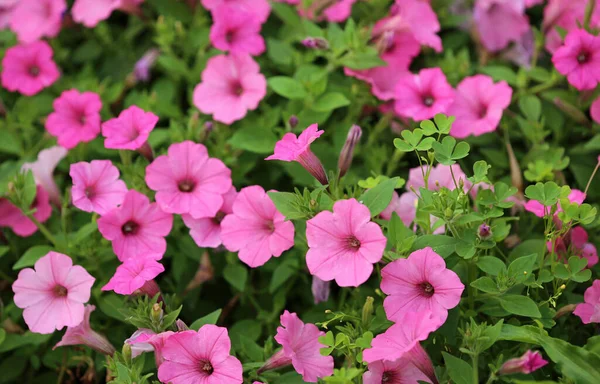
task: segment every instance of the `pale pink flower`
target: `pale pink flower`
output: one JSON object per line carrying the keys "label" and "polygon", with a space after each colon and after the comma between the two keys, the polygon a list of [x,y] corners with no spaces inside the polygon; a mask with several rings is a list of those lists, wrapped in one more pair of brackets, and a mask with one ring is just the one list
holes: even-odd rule
{"label": "pale pink flower", "polygon": [[157,334],[151,330],[143,328],[136,331],[129,339],[125,340],[125,343],[131,345],[132,357],[134,358],[145,352],[154,352],[156,368],[160,367],[164,359],[162,355],[162,351],[167,339],[176,332],[167,331]]}
{"label": "pale pink flower", "polygon": [[115,273],[108,283],[102,287],[102,291],[112,290],[116,293],[123,295],[130,295],[144,286],[147,282],[152,280],[161,273],[164,272],[164,267],[154,259],[149,257],[136,257],[125,260],[117,269]]}
{"label": "pale pink flower", "polygon": [[55,169],[61,160],[65,158],[68,152],[65,148],[58,146],[54,146],[40,151],[36,161],[31,163],[24,163],[21,170],[31,170],[33,174],[37,184],[41,185],[48,194],[51,202],[60,208],[61,204],[61,194],[54,180],[53,174]]}
{"label": "pale pink flower", "polygon": [[294,224],[290,221],[285,221],[285,217],[280,213],[262,187],[258,186],[252,186],[241,189],[238,194],[232,208],[233,213],[226,216],[221,223],[221,237],[224,247],[233,252],[238,252],[239,259],[251,267],[257,267],[263,265],[272,257],[278,257],[285,251],[291,248],[294,244]]}
{"label": "pale pink flower", "polygon": [[537,351],[533,352],[531,350],[527,350],[524,355],[519,358],[515,358],[507,360],[502,366],[498,372],[499,375],[513,374],[520,373],[525,374],[529,374],[543,367],[548,364],[548,361],[544,360],[540,352]]}
{"label": "pale pink flower", "polygon": [[232,187],[231,172],[220,159],[209,157],[206,146],[189,141],[183,142],[172,144],[168,150],[168,154],[157,157],[146,169],[146,182],[149,187],[156,192],[155,200],[164,212],[180,214],[188,214],[195,218],[210,218],[215,216],[223,204],[223,197]]}
{"label": "pale pink flower", "polygon": [[61,27],[63,14],[67,9],[67,4],[65,0],[20,0],[16,5],[12,12],[11,18],[9,23],[11,30],[15,32],[20,42],[26,43],[30,43],[45,37],[55,37],[59,32]]}
{"label": "pale pink flower", "polygon": [[230,355],[231,343],[226,328],[208,324],[201,327],[198,332],[192,331],[187,331],[176,333],[167,338],[162,351],[163,363],[159,366],[158,377],[161,382],[175,384],[203,383],[208,384],[239,384],[243,383],[242,370],[242,365],[238,359]]}
{"label": "pale pink flower", "polygon": [[595,88],[600,80],[600,38],[591,34],[583,29],[576,29],[569,32],[565,39],[564,45],[555,51],[552,57],[552,61],[558,72],[566,76],[569,83],[579,90],[587,90]]}
{"label": "pale pink flower", "polygon": [[427,186],[425,184],[424,176],[429,168],[429,166],[411,168],[409,171],[409,176],[406,185],[407,190],[413,190],[419,191],[419,188],[424,187],[431,190],[438,190],[442,187],[444,187],[454,191],[462,182],[465,193],[469,190],[472,183],[468,180],[466,175],[462,170],[459,164],[455,164],[451,166],[439,164],[430,170]]}
{"label": "pale pink flower", "polygon": [[98,219],[98,229],[107,240],[112,241],[113,251],[122,262],[130,258],[151,257],[155,259],[161,259],[166,249],[166,241],[164,237],[168,235],[172,227],[173,218],[171,214],[163,212],[156,203],[151,203],[146,196],[134,190],[127,191],[127,193],[121,206],[110,211]]}
{"label": "pale pink flower", "polygon": [[66,346],[85,345],[99,352],[110,356],[114,354],[115,350],[114,346],[103,336],[93,330],[90,324],[90,316],[96,307],[88,304],[89,305],[85,305],[84,319],[77,326],[69,326],[62,338],[53,348],[53,350],[59,347]]}
{"label": "pale pink flower", "polygon": [[332,22],[342,22],[349,18],[351,14],[352,7],[357,0],[337,0],[334,4],[326,8],[323,13],[327,21]]}
{"label": "pale pink flower", "polygon": [[547,247],[549,252],[555,252],[559,258],[566,262],[568,261],[568,257],[572,255],[587,259],[588,263],[586,268],[590,268],[597,264],[599,260],[597,250],[594,244],[590,242],[587,231],[583,227],[577,226],[570,229],[564,236],[560,237],[555,240],[554,247],[551,241],[547,242]]}
{"label": "pale pink flower", "polygon": [[230,124],[245,117],[248,111],[256,109],[261,100],[266,96],[266,78],[261,74],[259,65],[248,55],[220,55],[210,58],[202,74],[202,82],[194,88],[193,101],[194,105],[203,113],[213,115],[214,120],[227,124]]}
{"label": "pale pink flower", "polygon": [[89,28],[93,28],[101,21],[108,19],[112,12],[118,9],[126,11],[132,11],[138,7],[144,0],[76,0],[71,11],[74,21],[82,24]]}
{"label": "pale pink flower", "polygon": [[327,346],[319,342],[318,338],[326,334],[320,331],[314,324],[308,323],[303,323],[298,317],[296,313],[291,313],[286,310],[280,317],[281,327],[277,327],[277,332],[275,339],[283,348],[272,356],[258,372],[261,372],[285,366],[291,364],[298,373],[302,375],[304,382],[317,382],[319,378],[332,376],[334,364],[332,356],[321,356],[320,349]]}
{"label": "pale pink flower", "polygon": [[109,120],[102,124],[102,135],[106,138],[104,144],[106,148],[113,149],[124,149],[135,150],[141,148],[146,142],[151,132],[154,128],[159,120],[158,116],[151,112],[146,112],[133,104],[132,106],[121,112],[118,117]]}
{"label": "pale pink flower", "polygon": [[205,8],[210,10],[214,12],[218,8],[222,5],[225,4],[229,6],[237,8],[244,11],[254,13],[260,22],[263,23],[266,21],[270,13],[270,6],[267,0],[201,0],[202,4]]}
{"label": "pale pink flower", "polygon": [[249,54],[254,56],[262,54],[265,50],[265,43],[260,33],[262,25],[255,13],[249,12],[234,6],[223,4],[212,11],[213,23],[210,32],[210,40],[214,47],[220,50],[229,52],[232,54]]}
{"label": "pale pink flower", "polygon": [[405,117],[409,117],[417,121],[433,118],[436,114],[446,112],[448,108],[454,101],[454,90],[447,81],[446,77],[440,68],[422,69],[418,74],[405,76],[398,81],[395,92],[395,110],[398,115]]}
{"label": "pale pink flower", "polygon": [[429,378],[414,365],[411,360],[405,357],[402,357],[392,361],[380,360],[368,364],[368,371],[363,374],[363,384],[383,384],[381,383],[401,384],[418,383],[419,381],[430,382]]}
{"label": "pale pink flower", "polygon": [[450,133],[453,137],[464,138],[470,135],[478,136],[496,130],[502,116],[503,112],[510,104],[512,95],[512,90],[505,81],[494,84],[491,77],[484,75],[476,75],[462,80],[457,87],[455,101],[448,111],[448,114],[456,117]]}
{"label": "pale pink flower", "polygon": [[333,207],[333,212],[327,211],[322,211],[313,218],[307,221],[306,235],[309,248],[306,257],[307,265],[311,274],[316,276],[325,281],[335,280],[339,286],[358,286],[367,281],[373,270],[373,264],[381,260],[386,244],[386,239],[377,223],[370,221],[371,215],[369,209],[355,199],[337,201]]}
{"label": "pale pink flower", "polygon": [[65,326],[70,327],[78,326],[84,319],[84,304],[89,300],[92,286],[95,280],[82,266],[73,266],[72,260],[69,256],[54,252],[49,252],[35,263],[34,269],[27,268],[20,271],[17,279],[12,286],[15,293],[14,300],[16,306],[23,309],[23,316],[30,330],[37,333],[48,334],[61,329]]}
{"label": "pale pink flower", "polygon": [[391,202],[386,208],[385,210],[380,213],[380,217],[385,220],[390,220],[394,211],[396,212],[406,227],[410,226],[416,216],[416,212],[418,201],[418,196],[412,192],[406,192],[399,196],[394,190]]}
{"label": "pale pink flower", "polygon": [[477,0],[475,3],[474,16],[474,20],[483,46],[489,51],[495,52],[506,48],[510,42],[516,42],[530,29],[528,17],[525,13],[525,0]]}
{"label": "pale pink flower", "polygon": [[[541,203],[535,200],[528,200],[524,205],[525,210],[534,214],[539,217],[543,217],[550,214],[551,211],[551,207],[546,207]],[[581,205],[587,196],[581,191],[577,189],[572,189],[568,197],[567,197],[570,203],[575,203]],[[555,215],[564,210],[561,205],[559,201]]]}
{"label": "pale pink flower", "polygon": [[584,303],[578,304],[574,312],[575,315],[579,316],[584,324],[595,323],[600,323],[600,280],[594,280],[591,286],[587,288],[584,294]]}
{"label": "pale pink flower", "polygon": [[119,170],[114,166],[110,160],[92,160],[90,163],[82,162],[71,164],[69,173],[73,182],[73,186],[71,191],[73,204],[76,207],[87,212],[95,212],[101,215],[104,215],[122,203],[128,188],[125,183],[119,179]]}
{"label": "pale pink flower", "polygon": [[[0,227],[10,227],[18,236],[25,237],[31,236],[33,234],[38,230],[37,226],[26,216],[22,213],[20,209],[11,203],[8,199],[0,198]],[[52,210],[49,200],[48,193],[38,184],[36,192],[36,196],[30,208],[35,211],[33,215],[40,223],[44,223],[51,216]]]}
{"label": "pale pink flower", "polygon": [[229,191],[223,195],[223,203],[216,215],[212,218],[206,218],[194,219],[191,215],[183,214],[182,218],[185,224],[190,230],[190,234],[191,236],[199,247],[208,248],[216,248],[222,244],[221,235],[221,222],[226,215],[233,213],[233,205],[237,195],[236,187],[232,187]]}
{"label": "pale pink flower", "polygon": [[590,114],[594,122],[600,124],[600,97],[599,97],[595,99],[590,108]]}
{"label": "pale pink flower", "polygon": [[318,130],[318,124],[313,124],[308,127],[298,136],[290,132],[286,133],[275,145],[274,154],[269,156],[264,160],[278,160],[288,162],[295,161],[299,163],[318,181],[323,185],[328,185],[328,179],[322,164],[316,155],[311,151],[310,146],[313,142],[323,134],[324,130]]}
{"label": "pale pink flower", "polygon": [[68,149],[72,149],[78,144],[82,142],[88,142],[94,139],[100,132],[100,126],[101,122],[100,111],[102,108],[102,103],[98,94],[91,92],[85,92],[81,93],[75,89],[71,89],[63,92],[60,97],[56,98],[53,103],[54,111],[49,115],[45,125],[47,131],[52,135],[56,137],[59,145]]}
{"label": "pale pink flower", "polygon": [[382,291],[388,295],[384,301],[384,308],[388,319],[397,322],[408,312],[430,311],[440,321],[439,326],[444,323],[448,315],[448,310],[459,304],[464,287],[456,273],[447,268],[443,258],[429,247],[412,252],[407,259],[398,259],[385,266],[381,272],[382,276],[381,287]]}
{"label": "pale pink flower", "polygon": [[1,78],[2,86],[10,91],[17,91],[22,94],[28,96],[34,95],[53,84],[60,76],[59,70],[53,59],[53,51],[49,44],[43,41],[38,41],[27,44],[17,45],[6,50],[5,56],[2,60],[2,69]]}
{"label": "pale pink flower", "polygon": [[[544,8],[543,30],[546,34],[545,39],[545,47],[549,52],[553,53],[562,45],[562,38],[557,29],[558,27],[568,32],[580,28],[584,22],[586,6],[589,0],[549,0],[547,4]],[[595,7],[594,11],[591,18],[590,27],[597,28],[600,24],[600,11],[599,7]]]}

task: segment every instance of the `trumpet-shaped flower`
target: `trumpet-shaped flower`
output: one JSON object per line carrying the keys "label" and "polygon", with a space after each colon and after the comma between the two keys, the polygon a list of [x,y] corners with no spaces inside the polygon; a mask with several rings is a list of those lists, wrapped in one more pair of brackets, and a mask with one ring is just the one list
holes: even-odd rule
{"label": "trumpet-shaped flower", "polygon": [[400,116],[409,117],[415,120],[424,120],[429,119],[437,114],[446,112],[448,108],[454,101],[454,90],[447,81],[446,77],[440,68],[422,69],[418,75],[412,75],[406,76],[399,80],[396,86],[395,105],[394,103],[395,110]]}
{"label": "trumpet-shaped flower", "polygon": [[112,149],[121,149],[136,150],[143,146],[147,139],[159,120],[158,116],[151,112],[147,112],[134,105],[121,112],[117,118],[113,118],[102,124],[102,134],[105,138],[105,147]]}
{"label": "trumpet-shaped flower", "polygon": [[578,304],[574,312],[575,315],[579,316],[584,324],[595,323],[600,323],[600,280],[594,280],[591,286],[587,288],[584,294],[584,303]]}
{"label": "trumpet-shaped flower", "polygon": [[210,39],[215,48],[235,54],[249,54],[254,56],[262,54],[265,50],[265,44],[260,32],[262,25],[255,13],[249,12],[232,5],[224,5],[220,6],[213,10],[212,15],[214,21],[210,31]]}
{"label": "trumpet-shaped flower", "polygon": [[27,44],[17,45],[6,50],[5,56],[2,60],[2,69],[1,78],[2,86],[10,91],[17,91],[22,94],[28,96],[34,95],[53,84],[60,76],[59,70],[53,59],[53,51],[49,44],[43,41],[38,41]]}
{"label": "trumpet-shaped flower", "polygon": [[566,76],[569,83],[579,90],[587,90],[595,88],[600,81],[600,37],[591,34],[583,29],[577,29],[572,31],[567,35],[563,46],[556,50],[552,57],[552,61],[558,72]]}
{"label": "trumpet-shaped flower", "polygon": [[85,308],[84,318],[82,322],[75,326],[68,327],[62,338],[53,348],[53,350],[59,347],[66,346],[85,345],[99,352],[110,356],[114,354],[115,350],[114,346],[103,336],[93,330],[90,324],[90,316],[96,307],[88,304]]}
{"label": "trumpet-shaped flower", "polygon": [[54,146],[40,151],[36,161],[32,163],[24,163],[21,170],[31,170],[37,183],[42,186],[44,190],[48,193],[50,201],[57,206],[61,206],[61,194],[54,180],[53,174],[55,169],[61,160],[65,158],[68,152],[65,148],[58,146]]}
{"label": "trumpet-shaped flower", "polygon": [[149,257],[137,257],[125,260],[117,269],[115,273],[108,283],[101,289],[105,291],[111,290],[122,295],[130,295],[139,289],[143,287],[146,282],[150,281],[164,271],[164,267],[154,259]]}
{"label": "trumpet-shaped flower", "polygon": [[17,36],[19,41],[23,43],[30,43],[39,40],[43,37],[55,37],[59,32],[61,27],[63,15],[67,8],[67,4],[65,0],[20,0],[15,6],[12,11],[11,18],[9,22],[10,28]]}
{"label": "trumpet-shaped flower", "polygon": [[195,219],[190,215],[181,215],[185,224],[190,230],[190,234],[198,246],[201,247],[216,248],[222,244],[221,235],[221,223],[226,215],[233,213],[233,205],[237,195],[237,192],[233,186],[227,193],[223,195],[223,203],[216,215],[212,218],[205,218]]}
{"label": "trumpet-shaped flower", "polygon": [[69,173],[73,181],[72,195],[73,205],[82,210],[88,212],[95,212],[101,215],[108,213],[122,203],[128,188],[123,181],[119,179],[119,171],[110,160],[92,160],[90,163],[82,162],[71,164]]}

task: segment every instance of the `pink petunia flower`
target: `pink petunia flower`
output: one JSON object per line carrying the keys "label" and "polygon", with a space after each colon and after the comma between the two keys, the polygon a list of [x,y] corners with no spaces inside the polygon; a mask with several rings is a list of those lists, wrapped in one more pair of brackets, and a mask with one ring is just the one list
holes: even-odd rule
{"label": "pink petunia flower", "polygon": [[90,316],[96,307],[88,304],[89,305],[85,305],[84,319],[77,326],[69,326],[62,338],[53,348],[53,350],[59,347],[66,346],[85,345],[101,353],[111,356],[115,353],[115,348],[106,338],[92,329],[90,323]]}
{"label": "pink petunia flower", "polygon": [[255,13],[249,12],[234,6],[223,4],[212,11],[213,21],[210,32],[210,40],[214,47],[220,50],[229,52],[232,54],[249,54],[254,56],[262,54],[265,50],[265,43],[260,33],[262,25]]}
{"label": "pink petunia flower", "polygon": [[14,300],[16,306],[23,309],[23,317],[32,332],[48,334],[61,329],[65,326],[70,327],[78,326],[84,319],[84,304],[89,300],[92,286],[95,280],[83,267],[73,265],[72,260],[69,256],[54,252],[49,252],[35,263],[34,269],[27,268],[20,271],[17,279],[12,286],[15,293]]}
{"label": "pink petunia flower", "polygon": [[402,357],[392,361],[380,360],[368,364],[368,371],[363,374],[363,384],[399,383],[398,384],[418,383],[419,381],[428,382],[430,381],[428,377],[411,362],[411,360],[405,357]]}
{"label": "pink petunia flower", "polygon": [[565,39],[564,45],[555,51],[552,57],[552,61],[558,72],[566,76],[569,83],[579,90],[587,90],[595,88],[600,80],[600,37],[595,36],[582,29],[576,29],[569,32]]}
{"label": "pink petunia flower", "polygon": [[113,149],[121,149],[136,150],[142,147],[146,142],[151,132],[154,128],[159,120],[158,116],[151,112],[146,112],[137,106],[133,105],[120,113],[118,117],[109,120],[102,124],[102,135],[106,138],[104,144],[106,148]]}
{"label": "pink petunia flower", "polygon": [[131,346],[132,356],[134,358],[145,352],[154,352],[156,368],[160,367],[164,359],[162,355],[162,351],[167,339],[176,332],[167,331],[157,334],[151,330],[142,328],[138,330],[128,339],[124,341]]}
{"label": "pink petunia flower", "polygon": [[[576,29],[579,29],[584,22],[586,7],[589,1],[585,0],[549,0],[547,4],[544,8],[543,30],[546,34],[545,39],[545,47],[550,53],[554,53],[562,44],[562,38],[557,29],[557,27],[569,32]],[[590,22],[590,27],[597,28],[600,24],[600,11],[599,7],[595,7]]]}
{"label": "pink petunia flower", "polygon": [[139,289],[143,287],[145,283],[152,280],[165,270],[162,265],[152,258],[146,257],[140,257],[138,258],[129,258],[118,267],[115,273],[108,283],[102,287],[102,291],[112,290],[116,293],[123,295],[130,295]]}
{"label": "pink petunia flower", "polygon": [[236,187],[232,187],[228,192],[223,195],[223,203],[216,215],[212,218],[205,218],[195,219],[190,215],[182,215],[182,218],[185,224],[190,230],[190,234],[191,236],[199,247],[208,248],[216,248],[222,244],[221,235],[221,223],[226,215],[233,213],[233,205],[237,195]]}
{"label": "pink petunia flower", "polygon": [[107,240],[112,241],[112,249],[122,263],[130,258],[141,258],[150,257],[156,259],[161,259],[166,250],[166,241],[164,237],[168,235],[172,228],[173,218],[171,214],[163,212],[156,203],[151,203],[146,196],[134,190],[130,190],[126,194],[121,206],[110,211],[98,219],[98,229]]}
{"label": "pink petunia flower", "polygon": [[494,84],[491,77],[484,75],[476,75],[462,80],[457,87],[455,101],[448,111],[449,115],[457,116],[450,133],[453,137],[464,138],[470,135],[478,136],[496,130],[502,116],[503,112],[510,104],[512,95],[512,90],[505,81]]}
{"label": "pink petunia flower", "polygon": [[369,209],[355,199],[337,201],[333,207],[333,212],[322,211],[313,218],[307,221],[306,235],[309,248],[306,257],[307,265],[311,274],[316,276],[325,281],[335,280],[339,286],[359,286],[369,278],[373,270],[373,264],[381,260],[386,244],[386,239],[379,225],[370,221],[371,215]]}
{"label": "pink petunia flower", "polygon": [[256,109],[261,100],[265,97],[267,84],[265,77],[261,74],[259,65],[248,55],[220,55],[210,58],[202,74],[202,82],[194,88],[193,101],[194,105],[203,113],[213,115],[214,120],[227,124],[230,124],[245,117],[248,111]]}
{"label": "pink petunia flower", "polygon": [[291,248],[294,244],[294,224],[290,221],[285,221],[285,217],[277,210],[274,204],[261,186],[251,186],[242,189],[238,194],[232,208],[232,214],[227,215],[221,223],[221,237],[224,247],[233,252],[238,252],[239,259],[251,267],[257,267],[263,265],[272,257],[278,257],[285,251]]}
{"label": "pink petunia flower", "polygon": [[594,122],[600,124],[600,97],[599,97],[595,99],[590,108],[590,114]]}
{"label": "pink petunia flower", "polygon": [[76,207],[87,212],[95,212],[101,215],[104,215],[122,203],[128,188],[125,183],[119,179],[119,170],[114,166],[110,160],[92,160],[90,163],[82,162],[71,164],[69,173],[73,181],[73,186],[71,191],[73,204]]}
{"label": "pink petunia flower", "polygon": [[352,7],[357,0],[338,0],[332,5],[328,7],[322,12],[325,17],[328,22],[334,22],[338,23],[346,20],[351,16]]}
{"label": "pink petunia flower", "polygon": [[483,45],[488,51],[494,52],[499,51],[507,47],[510,42],[516,42],[530,29],[528,17],[525,13],[525,0],[479,0],[475,2],[474,17],[475,24],[480,38]]}
{"label": "pink petunia flower", "polygon": [[547,248],[549,252],[555,252],[559,258],[566,262],[568,261],[569,256],[574,255],[588,260],[587,268],[590,268],[597,264],[599,260],[597,250],[594,244],[589,242],[588,234],[584,228],[579,226],[577,226],[570,229],[564,236],[557,238],[553,246],[551,241],[547,242]]}
{"label": "pink petunia flower", "polygon": [[600,280],[594,280],[591,286],[587,288],[584,294],[584,303],[579,303],[573,313],[581,318],[581,319],[584,324],[595,323],[600,323]]}
{"label": "pink petunia flower", "polygon": [[286,310],[280,317],[281,325],[283,326],[277,328],[277,332],[275,339],[283,348],[272,356],[259,371],[259,373],[265,371],[285,366],[292,364],[297,373],[301,374],[305,382],[317,382],[319,378],[323,378],[332,375],[334,363],[332,356],[321,356],[320,349],[327,346],[319,342],[318,338],[326,333],[319,331],[314,324],[304,323],[299,319],[296,313],[291,313]]}
{"label": "pink petunia flower", "polygon": [[7,49],[2,64],[1,82],[3,87],[10,91],[17,91],[22,94],[28,96],[35,95],[45,88],[51,86],[60,76],[59,70],[53,59],[53,51],[49,44],[43,41],[37,41],[32,43],[19,45]]}
{"label": "pink petunia flower", "polygon": [[65,158],[68,152],[65,148],[58,146],[54,146],[40,151],[36,161],[32,163],[24,163],[21,169],[24,171],[31,170],[33,174],[37,184],[41,185],[48,194],[51,202],[60,208],[61,204],[61,193],[57,186],[53,176],[55,169],[61,160]]}
{"label": "pink petunia flower", "polygon": [[519,358],[515,358],[507,360],[502,366],[498,372],[499,375],[513,374],[520,373],[525,374],[529,374],[543,367],[549,363],[542,357],[541,353],[537,351],[533,352],[531,350],[527,350],[524,355]]}
{"label": "pink petunia flower", "polygon": [[[535,200],[529,200],[523,205],[525,210],[534,214],[539,217],[543,217],[550,214],[551,207],[546,207],[541,203]],[[581,191],[577,189],[572,189],[568,197],[567,197],[570,203],[576,203],[580,205],[582,204],[586,197],[586,195]],[[561,205],[559,201],[555,215],[563,211],[563,210]]]}
{"label": "pink petunia flower", "polygon": [[459,164],[455,164],[451,166],[439,164],[430,169],[427,185],[425,184],[424,173],[426,173],[429,168],[428,166],[422,167],[416,167],[409,170],[409,176],[406,185],[407,190],[415,189],[417,191],[422,187],[432,190],[438,190],[443,187],[453,190],[462,183],[465,193],[469,190],[472,183],[468,180],[466,175],[462,170]]}
{"label": "pink petunia flower", "polygon": [[394,190],[391,202],[385,210],[380,213],[380,217],[385,220],[390,220],[394,211],[396,212],[405,226],[409,226],[415,218],[418,201],[418,196],[412,192],[406,192],[399,196]]}
{"label": "pink petunia flower", "polygon": [[266,21],[271,11],[270,6],[267,0],[201,0],[202,4],[205,8],[214,12],[218,8],[222,5],[225,4],[229,6],[237,8],[244,11],[254,13],[262,25]]}
{"label": "pink petunia flower", "polygon": [[112,12],[118,9],[130,12],[134,12],[144,0],[76,0],[73,6],[72,11],[73,20],[84,25],[89,28],[93,28],[101,21],[108,19]]}
{"label": "pink petunia flower", "polygon": [[215,216],[223,204],[223,197],[232,187],[231,172],[221,160],[209,157],[205,146],[191,141],[184,142],[172,144],[168,150],[168,155],[158,156],[146,169],[146,182],[149,187],[156,192],[155,200],[164,212],[180,214],[188,214],[195,218],[211,218]]}
{"label": "pink petunia flower", "polygon": [[269,156],[264,160],[278,160],[288,162],[295,161],[299,163],[318,181],[323,185],[328,185],[328,179],[322,164],[316,155],[310,149],[311,144],[325,132],[322,130],[318,130],[318,124],[313,124],[308,127],[298,136],[290,132],[286,133],[275,145],[274,154]]}
{"label": "pink petunia flower", "polygon": [[454,101],[454,90],[447,81],[446,77],[440,68],[422,69],[418,75],[414,75],[406,76],[399,80],[396,86],[395,110],[400,116],[412,118],[414,120],[424,120],[432,118],[437,114],[446,112],[448,108]]}
{"label": "pink petunia flower", "polygon": [[242,365],[238,359],[230,355],[231,343],[226,328],[208,324],[201,327],[198,332],[192,331],[187,331],[176,333],[167,338],[162,351],[164,362],[159,366],[158,377],[161,382],[175,384],[202,383],[210,384],[214,383],[225,384],[239,384],[243,383],[242,370]]}
{"label": "pink petunia flower", "polygon": [[74,89],[65,91],[53,102],[54,112],[49,115],[45,125],[47,131],[58,139],[58,144],[70,150],[82,142],[88,142],[94,139],[100,132],[100,126],[101,122],[100,111],[102,108],[102,103],[98,94],[91,92],[85,92],[81,93]]}
{"label": "pink petunia flower", "polygon": [[[7,199],[0,198],[0,227],[10,227],[18,236],[25,237],[33,235],[38,229],[31,219],[24,215],[19,208],[14,205]],[[41,224],[48,220],[52,212],[52,208],[49,201],[49,194],[38,184],[36,192],[36,196],[30,208],[35,211],[33,215]]]}
{"label": "pink petunia flower", "polygon": [[55,37],[59,32],[61,27],[63,14],[67,9],[67,4],[65,0],[20,0],[13,10],[9,24],[12,31],[16,33],[19,41],[23,43],[30,43],[39,40],[43,37]]}
{"label": "pink petunia flower", "polygon": [[440,320],[440,326],[444,323],[448,315],[448,310],[459,304],[464,287],[456,273],[447,268],[443,258],[433,251],[429,246],[411,253],[407,259],[398,259],[385,266],[381,272],[382,276],[381,287],[382,291],[388,295],[384,301],[384,308],[388,319],[397,322],[408,312],[430,311],[434,316]]}

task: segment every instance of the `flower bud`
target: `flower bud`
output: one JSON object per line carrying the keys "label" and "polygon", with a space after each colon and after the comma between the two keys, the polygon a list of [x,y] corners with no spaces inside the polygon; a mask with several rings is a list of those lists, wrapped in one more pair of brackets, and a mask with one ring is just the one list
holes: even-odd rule
{"label": "flower bud", "polygon": [[175,323],[178,331],[186,331],[191,329],[181,320],[181,319],[177,319]]}
{"label": "flower bud", "polygon": [[524,355],[519,358],[514,358],[507,361],[503,364],[498,373],[500,375],[513,374],[518,373],[529,374],[549,363],[541,357],[543,356],[538,351],[532,352],[531,350],[527,350]]}
{"label": "flower bud", "polygon": [[321,50],[325,50],[329,49],[329,44],[327,40],[323,38],[319,37],[308,37],[303,40],[302,39],[302,44],[307,48]]}
{"label": "flower bud", "polygon": [[294,128],[298,125],[299,121],[298,117],[295,115],[291,115],[288,121],[289,126],[293,129]]}
{"label": "flower bud", "polygon": [[152,321],[156,323],[160,323],[162,320],[164,313],[162,309],[162,305],[157,303],[154,303],[152,307],[151,315]]}
{"label": "flower bud", "polygon": [[330,292],[330,281],[324,281],[313,275],[312,285],[311,287],[315,305],[321,302],[325,302],[328,300]]}
{"label": "flower bud", "polygon": [[213,131],[214,127],[214,123],[211,121],[206,121],[204,124],[204,129],[206,133],[209,133]]}
{"label": "flower bud", "polygon": [[125,361],[130,362],[132,358],[132,349],[130,344],[126,343],[125,342],[122,348],[122,354]]}
{"label": "flower bud", "polygon": [[159,49],[154,48],[147,51],[136,63],[134,69],[134,76],[137,81],[147,82],[150,78],[150,71],[160,54]]}
{"label": "flower bud", "polygon": [[339,173],[341,178],[346,174],[350,167],[352,162],[354,149],[356,145],[359,141],[362,135],[362,129],[357,125],[353,125],[350,129],[348,133],[346,141],[340,153],[338,163]]}
{"label": "flower bud", "polygon": [[361,317],[363,326],[367,327],[370,322],[372,318],[373,312],[373,304],[374,300],[373,297],[369,296],[370,297],[367,297],[362,309],[362,315]]}
{"label": "flower bud", "polygon": [[490,238],[492,234],[491,228],[488,224],[484,223],[482,224],[481,224],[478,230],[478,237],[482,240],[486,240]]}

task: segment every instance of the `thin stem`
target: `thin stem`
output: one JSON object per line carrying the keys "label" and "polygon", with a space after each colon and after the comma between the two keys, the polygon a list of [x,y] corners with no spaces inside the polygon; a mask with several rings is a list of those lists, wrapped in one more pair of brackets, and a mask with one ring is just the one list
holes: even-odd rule
{"label": "thin stem", "polygon": [[472,354],[472,369],[473,367],[472,380],[473,384],[479,384],[479,380],[478,363],[478,354],[474,354],[473,356]]}
{"label": "thin stem", "polygon": [[600,167],[600,158],[599,161],[593,171],[589,179],[585,189],[584,194],[587,194],[588,191],[592,181],[594,178],[597,172]]}
{"label": "thin stem", "polygon": [[457,182],[456,181],[453,171],[452,166],[449,166],[451,175],[452,177],[452,179],[454,183],[456,190],[459,190],[459,187]]}
{"label": "thin stem", "polygon": [[49,241],[57,248],[58,244],[56,240],[49,230],[32,215],[34,214],[27,214],[26,216],[33,222],[44,236]]}

